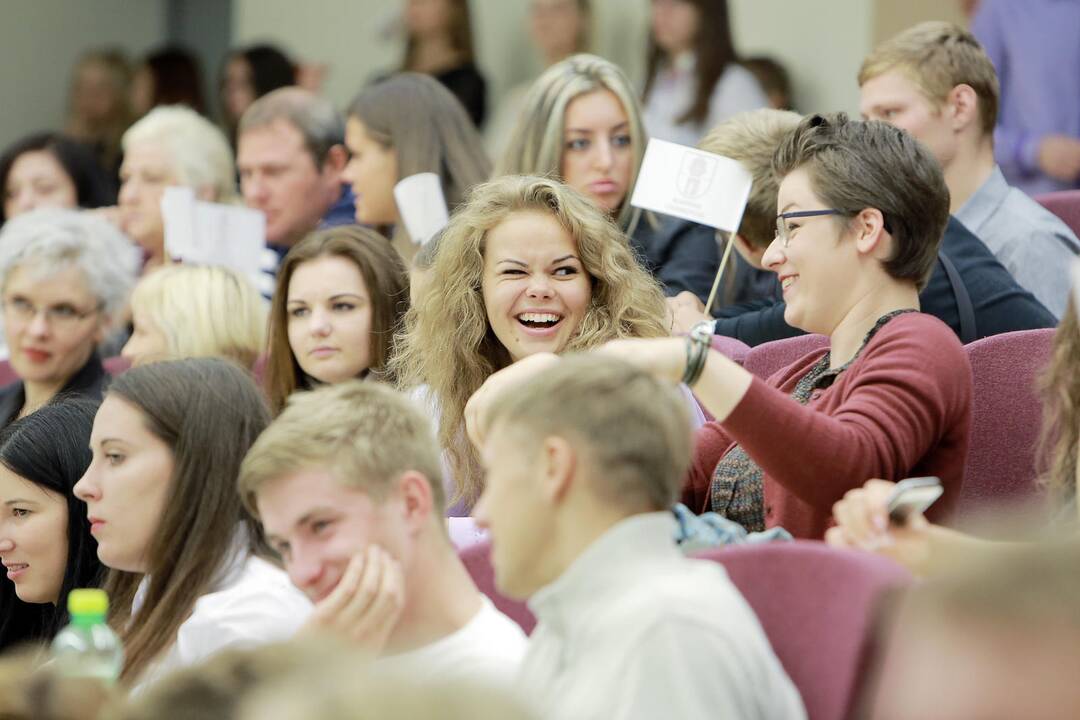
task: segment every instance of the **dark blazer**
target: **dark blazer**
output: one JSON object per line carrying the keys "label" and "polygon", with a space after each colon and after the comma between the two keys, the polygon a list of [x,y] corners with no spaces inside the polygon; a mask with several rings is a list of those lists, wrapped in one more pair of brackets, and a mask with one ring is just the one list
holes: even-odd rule
{"label": "dark blazer", "polygon": [[[1058,321],[1036,298],[1019,285],[1005,267],[1000,264],[983,242],[954,217],[950,216],[940,249],[953,263],[968,297],[974,314],[974,338],[981,338],[1006,332],[1055,327]],[[751,346],[805,333],[784,322],[785,302],[778,296],[770,300],[724,308],[719,311],[715,326],[716,334],[733,337]],[[960,301],[939,256],[928,283],[919,295],[922,312],[939,317],[962,339]]]}
{"label": "dark blazer", "polygon": [[[100,400],[103,394],[105,384],[108,376],[97,353],[93,353],[84,366],[73,375],[56,395],[74,394]],[[24,383],[20,380],[0,388],[0,427],[5,427],[17,418],[25,402]]]}
{"label": "dark blazer", "polygon": [[629,239],[632,247],[642,264],[664,287],[665,295],[673,296],[683,291],[690,291],[706,302],[720,260],[719,249],[713,228],[664,215],[654,215],[660,223],[655,229],[643,214]]}

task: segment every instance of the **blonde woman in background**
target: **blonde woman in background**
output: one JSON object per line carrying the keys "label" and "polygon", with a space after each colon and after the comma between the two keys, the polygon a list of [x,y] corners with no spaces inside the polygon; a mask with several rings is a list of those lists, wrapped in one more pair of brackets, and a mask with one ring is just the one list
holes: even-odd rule
{"label": "blonde woman in background", "polygon": [[229,204],[238,202],[233,154],[226,138],[219,128],[195,111],[183,106],[161,106],[154,109],[128,129],[122,140],[124,156],[120,171],[121,184],[118,199],[118,221],[121,228],[143,248],[147,266],[157,266],[165,261],[164,232],[161,202],[165,189],[170,186],[182,186],[191,188],[199,200]]}
{"label": "blonde woman in background", "polygon": [[150,362],[191,357],[220,357],[230,359],[250,369],[266,345],[267,304],[248,280],[235,272],[222,267],[170,265],[146,276],[136,286],[131,299],[133,333],[120,354],[135,366]]}
{"label": "blonde woman in background", "polygon": [[623,71],[611,62],[592,55],[575,55],[551,67],[532,85],[509,143],[496,166],[496,175],[524,174],[556,177],[583,194],[610,216],[630,239],[632,247],[649,271],[662,283],[668,296],[687,290],[706,301],[720,258],[714,230],[689,222],[642,212],[629,204],[648,140],[635,91]]}
{"label": "blonde woman in background", "polygon": [[[529,0],[528,27],[530,40],[540,57],[544,69],[573,55],[589,51],[592,22],[591,2],[587,0]],[[518,117],[524,108],[524,102],[533,80],[512,87],[498,104],[485,130],[485,140],[493,157],[498,157],[504,150]]]}
{"label": "blonde woman in background", "polygon": [[438,437],[446,455],[456,487],[450,491],[450,501],[470,508],[484,487],[477,454],[465,436],[465,405],[490,375],[532,354],[589,349],[615,338],[664,337],[668,333],[666,305],[657,282],[643,270],[616,226],[584,196],[552,178],[506,176],[477,187],[441,235],[425,291],[406,315],[404,332],[391,366],[404,386],[426,386],[427,399],[438,418]]}

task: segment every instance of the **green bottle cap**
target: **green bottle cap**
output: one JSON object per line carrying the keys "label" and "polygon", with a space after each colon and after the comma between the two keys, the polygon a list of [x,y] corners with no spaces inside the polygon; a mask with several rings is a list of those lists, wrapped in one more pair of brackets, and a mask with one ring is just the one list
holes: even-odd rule
{"label": "green bottle cap", "polygon": [[69,613],[73,616],[78,615],[96,615],[103,616],[107,614],[108,608],[108,595],[101,589],[75,589],[70,592],[67,599]]}

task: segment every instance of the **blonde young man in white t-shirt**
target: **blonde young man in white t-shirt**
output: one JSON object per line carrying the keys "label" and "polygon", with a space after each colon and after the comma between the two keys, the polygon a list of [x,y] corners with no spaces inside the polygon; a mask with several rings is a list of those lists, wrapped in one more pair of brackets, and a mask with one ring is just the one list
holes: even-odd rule
{"label": "blonde young man in white t-shirt", "polygon": [[526,639],[520,628],[477,590],[450,541],[443,518],[444,497],[434,434],[424,413],[401,394],[383,384],[357,380],[292,395],[284,411],[256,441],[242,465],[239,483],[246,504],[259,516],[269,543],[279,552],[292,582],[316,604],[307,628],[352,640],[385,667],[401,669],[417,680],[454,678],[498,685],[510,683],[525,651]]}
{"label": "blonde young man in white t-shirt", "polygon": [[675,518],[670,511],[690,461],[692,435],[686,405],[675,389],[620,360],[597,354],[561,358],[536,354],[491,377],[469,404],[469,434],[480,447],[487,483],[474,512],[479,524],[490,529],[496,583],[506,595],[527,599],[538,620],[517,684],[539,717],[617,720],[739,718],[743,720],[799,720],[806,717],[801,699],[772,650],[755,615],[718,563],[684,558],[674,543]]}

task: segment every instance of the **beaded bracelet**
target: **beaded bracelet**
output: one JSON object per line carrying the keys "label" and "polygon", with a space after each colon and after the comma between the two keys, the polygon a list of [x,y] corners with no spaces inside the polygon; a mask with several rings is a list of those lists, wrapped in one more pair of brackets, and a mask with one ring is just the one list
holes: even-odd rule
{"label": "beaded bracelet", "polygon": [[711,322],[705,321],[696,324],[686,338],[687,346],[687,362],[681,382],[692,387],[700,377],[703,371],[711,344],[711,339],[714,327]]}

